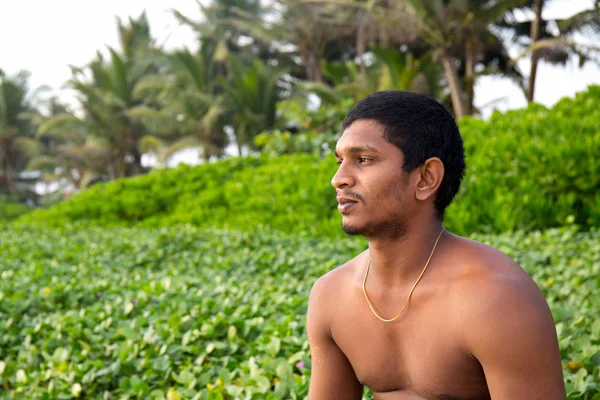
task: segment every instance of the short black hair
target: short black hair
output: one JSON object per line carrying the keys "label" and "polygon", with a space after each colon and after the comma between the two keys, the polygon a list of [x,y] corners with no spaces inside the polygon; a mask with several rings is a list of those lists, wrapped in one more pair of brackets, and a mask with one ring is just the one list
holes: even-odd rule
{"label": "short black hair", "polygon": [[446,108],[441,103],[426,95],[402,91],[382,91],[371,94],[359,101],[349,112],[343,122],[343,131],[357,120],[373,120],[384,126],[384,138],[403,152],[405,159],[402,167],[404,171],[410,172],[432,157],[438,157],[444,165],[445,173],[435,200],[435,204],[439,218],[443,219],[445,209],[451,202],[458,191],[465,172],[465,160],[463,142],[457,124]]}

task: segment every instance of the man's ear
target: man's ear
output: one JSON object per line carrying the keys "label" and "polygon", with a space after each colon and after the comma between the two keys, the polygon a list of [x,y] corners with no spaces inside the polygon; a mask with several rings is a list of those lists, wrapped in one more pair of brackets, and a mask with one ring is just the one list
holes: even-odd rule
{"label": "man's ear", "polygon": [[441,160],[435,156],[426,160],[424,164],[418,168],[419,174],[418,181],[415,194],[417,199],[423,201],[435,195],[444,177],[444,166]]}

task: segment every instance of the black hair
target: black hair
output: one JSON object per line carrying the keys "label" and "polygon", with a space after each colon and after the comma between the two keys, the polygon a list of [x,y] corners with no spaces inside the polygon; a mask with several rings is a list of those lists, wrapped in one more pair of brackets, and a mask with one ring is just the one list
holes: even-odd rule
{"label": "black hair", "polygon": [[344,130],[357,120],[375,120],[384,127],[384,138],[389,142],[399,148],[404,154],[404,163],[402,167],[404,171],[410,172],[432,157],[438,157],[444,165],[445,172],[435,200],[435,205],[439,218],[443,219],[445,209],[451,202],[458,191],[465,172],[465,160],[463,142],[455,120],[441,103],[426,95],[401,91],[382,91],[371,94],[359,101],[349,112],[343,122]]}

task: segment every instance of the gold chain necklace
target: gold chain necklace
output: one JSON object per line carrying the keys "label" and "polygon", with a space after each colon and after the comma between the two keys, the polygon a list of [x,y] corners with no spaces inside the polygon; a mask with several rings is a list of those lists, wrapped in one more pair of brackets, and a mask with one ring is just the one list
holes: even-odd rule
{"label": "gold chain necklace", "polygon": [[365,286],[367,278],[371,263],[371,259],[369,258],[363,282],[363,292],[366,300],[371,310],[376,317],[380,320],[384,322],[391,322],[397,319],[403,312],[407,306],[409,302],[413,292],[420,280],[428,266],[443,232],[445,231],[443,227],[442,230],[438,236],[424,268],[410,291],[407,299],[404,305],[398,314],[394,317],[390,319],[385,319],[379,316],[375,310],[367,294]]}

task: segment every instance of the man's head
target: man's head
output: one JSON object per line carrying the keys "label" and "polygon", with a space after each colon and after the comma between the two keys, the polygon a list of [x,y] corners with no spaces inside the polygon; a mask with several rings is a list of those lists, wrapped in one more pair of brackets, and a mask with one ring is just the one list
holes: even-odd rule
{"label": "man's head", "polygon": [[369,237],[385,235],[402,236],[410,219],[416,215],[430,212],[442,220],[446,208],[457,193],[465,170],[463,142],[455,122],[443,105],[426,95],[397,91],[385,91],[372,94],[358,102],[343,121],[343,134],[336,147],[336,156],[340,166],[331,183],[336,188],[345,232],[352,234],[360,234]]}

